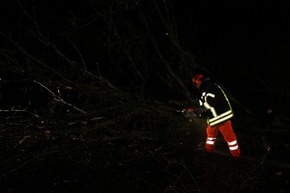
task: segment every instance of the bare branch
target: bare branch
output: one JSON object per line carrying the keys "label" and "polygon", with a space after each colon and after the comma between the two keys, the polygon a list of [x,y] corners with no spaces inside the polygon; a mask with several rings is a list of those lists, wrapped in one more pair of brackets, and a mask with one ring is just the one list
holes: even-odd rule
{"label": "bare branch", "polygon": [[13,112],[14,113],[22,113],[22,112],[31,114],[32,115],[35,117],[38,117],[36,118],[40,117],[40,116],[36,114],[31,112],[24,109],[8,109],[10,110],[6,109],[0,109],[0,114],[2,112],[9,113]]}
{"label": "bare branch", "polygon": [[70,107],[71,107],[76,110],[82,113],[86,114],[87,112],[79,108],[74,105],[71,105],[73,104],[67,102],[64,100],[59,96],[52,91],[47,87],[41,83],[35,80],[32,81],[39,85],[50,93],[55,101],[59,102]]}

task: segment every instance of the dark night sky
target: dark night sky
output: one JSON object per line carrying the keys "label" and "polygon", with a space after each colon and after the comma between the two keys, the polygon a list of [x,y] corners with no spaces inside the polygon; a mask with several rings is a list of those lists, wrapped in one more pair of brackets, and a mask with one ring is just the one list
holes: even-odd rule
{"label": "dark night sky", "polygon": [[[238,2],[227,1],[229,2],[177,0],[173,2],[177,28],[181,44],[185,50],[188,50],[195,55],[196,62],[213,70],[216,77],[225,81],[225,85],[231,87],[235,87],[237,92],[245,88],[245,84],[253,84],[253,87],[258,88],[262,85],[258,82],[253,82],[251,75],[256,76],[266,83],[275,90],[275,89],[287,91],[290,83],[287,67],[290,61],[289,52],[290,48],[289,27],[289,10],[290,6],[282,3],[263,1]],[[1,31],[17,30],[17,26],[21,16],[19,7],[14,0],[1,1]],[[62,13],[69,14],[63,10],[69,8],[74,9],[81,16],[83,11],[75,1],[51,1],[41,1],[42,5],[37,1],[28,1],[32,4],[36,2],[43,8],[43,14],[46,10],[55,11],[56,15]],[[219,63],[223,63],[223,69],[219,67]],[[238,67],[243,66],[242,70]],[[226,70],[224,67],[226,63]]]}
{"label": "dark night sky", "polygon": [[[284,108],[287,109],[289,98],[288,90],[290,85],[288,68],[290,61],[289,51],[290,49],[290,17],[289,6],[277,3],[266,2],[256,2],[235,4],[233,3],[226,3],[222,4],[217,2],[211,3],[205,1],[202,3],[196,3],[196,7],[192,9],[192,4],[188,2],[188,5],[180,3],[179,8],[183,12],[178,16],[182,18],[178,22],[180,33],[185,46],[196,53],[197,61],[213,70],[215,75],[228,87],[235,96],[242,96],[248,100],[254,97],[252,101],[254,105],[258,103],[266,103],[272,100],[285,101]],[[260,92],[259,90],[267,90],[262,82],[268,85],[271,92]],[[219,63],[223,64],[222,68],[219,67]],[[257,76],[261,82],[256,79]],[[212,64],[209,63],[213,60]]]}
{"label": "dark night sky", "polygon": [[[191,50],[195,54],[200,54],[195,57],[213,57],[222,59],[223,62],[231,64],[236,63],[247,63],[253,72],[262,71],[268,76],[274,72],[283,74],[285,71],[276,72],[277,65],[282,69],[289,61],[289,56],[288,51],[290,47],[289,30],[289,9],[290,7],[282,4],[268,2],[248,2],[234,3],[230,1],[226,3],[205,1],[184,1],[173,2],[179,34],[182,43],[186,49]],[[16,26],[21,16],[16,1],[1,1],[1,20],[2,26],[0,29],[6,30],[6,26]],[[46,8],[59,13],[66,7],[74,7],[74,3],[49,3],[42,1]],[[82,10],[78,10],[80,14]]]}
{"label": "dark night sky", "polygon": [[[289,29],[289,6],[277,5],[268,3],[263,3],[235,5],[227,4],[214,6],[213,4],[206,3],[198,5],[200,9],[190,12],[190,5],[184,7],[185,10],[184,17],[192,17],[192,22],[184,23],[185,29],[180,29],[185,32],[184,40],[189,39],[191,35],[195,35],[199,41],[197,47],[201,50],[201,54],[214,57],[221,58],[223,62],[227,63],[230,65],[241,63],[248,66],[249,70],[254,72],[255,74],[261,72],[266,76],[272,77],[273,76],[282,81],[279,73],[286,76],[285,66],[289,63],[289,56],[288,52],[290,48]],[[194,44],[189,41],[191,49],[195,49]]]}

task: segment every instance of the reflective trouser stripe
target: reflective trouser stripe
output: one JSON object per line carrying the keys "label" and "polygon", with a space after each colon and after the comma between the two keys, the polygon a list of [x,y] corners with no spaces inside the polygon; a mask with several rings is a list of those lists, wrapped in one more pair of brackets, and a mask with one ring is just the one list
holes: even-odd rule
{"label": "reflective trouser stripe", "polygon": [[230,147],[229,146],[229,150],[237,150],[239,146],[237,144],[236,146]]}
{"label": "reflective trouser stripe", "polygon": [[229,150],[237,150],[239,147],[237,141],[238,140],[233,140],[235,141],[228,142]]}
{"label": "reflective trouser stripe", "polygon": [[214,138],[208,137],[206,143],[211,145],[215,145],[214,144],[216,140],[216,138]]}
{"label": "reflective trouser stripe", "polygon": [[233,140],[235,141],[229,142],[228,143],[229,146],[233,146],[233,145],[237,144],[237,140]]}

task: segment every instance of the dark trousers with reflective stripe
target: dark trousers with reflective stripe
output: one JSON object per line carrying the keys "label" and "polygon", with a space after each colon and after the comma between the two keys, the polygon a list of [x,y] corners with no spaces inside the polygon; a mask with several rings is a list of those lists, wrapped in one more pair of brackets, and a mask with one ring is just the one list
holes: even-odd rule
{"label": "dark trousers with reflective stripe", "polygon": [[240,156],[240,149],[238,143],[237,138],[233,130],[231,120],[228,120],[224,122],[217,125],[212,126],[208,125],[206,129],[207,136],[206,143],[205,147],[207,152],[213,152],[215,147],[216,138],[218,133],[218,131],[220,131],[228,145],[229,149],[229,150],[233,156]]}

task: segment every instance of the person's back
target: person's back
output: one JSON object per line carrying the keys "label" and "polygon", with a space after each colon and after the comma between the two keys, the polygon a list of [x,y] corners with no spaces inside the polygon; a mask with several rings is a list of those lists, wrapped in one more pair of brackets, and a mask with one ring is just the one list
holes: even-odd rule
{"label": "person's back", "polygon": [[209,80],[205,80],[204,83],[203,92],[210,93],[214,94],[215,96],[213,98],[209,97],[207,102],[213,105],[210,105],[216,107],[216,109],[221,109],[221,111],[225,111],[229,109],[230,107],[227,101],[224,96],[223,92],[219,86],[215,83],[211,81],[208,79]]}

